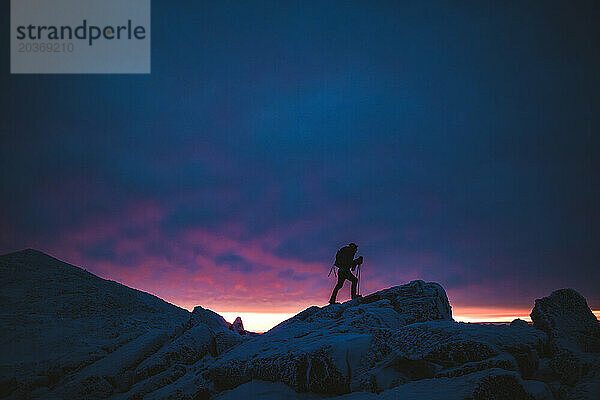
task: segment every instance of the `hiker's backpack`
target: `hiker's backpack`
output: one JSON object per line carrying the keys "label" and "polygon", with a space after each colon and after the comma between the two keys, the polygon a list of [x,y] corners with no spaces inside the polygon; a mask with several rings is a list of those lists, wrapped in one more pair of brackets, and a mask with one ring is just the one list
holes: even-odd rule
{"label": "hiker's backpack", "polygon": [[341,249],[337,251],[335,260],[334,264],[331,268],[329,272],[328,277],[333,273],[335,277],[336,276],[337,278],[337,272],[336,274],[335,267],[336,267],[340,268],[343,264],[343,254],[342,250],[344,249]]}
{"label": "hiker's backpack", "polygon": [[335,260],[334,265],[339,268],[343,268],[346,267],[347,269],[347,263],[345,259],[347,257],[344,250],[346,248],[342,248],[337,251]]}

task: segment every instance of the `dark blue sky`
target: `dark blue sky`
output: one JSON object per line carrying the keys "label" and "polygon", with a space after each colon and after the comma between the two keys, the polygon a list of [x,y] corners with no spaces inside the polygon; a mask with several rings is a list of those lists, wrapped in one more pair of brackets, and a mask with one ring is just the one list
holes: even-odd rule
{"label": "dark blue sky", "polygon": [[32,246],[185,306],[192,303],[235,311],[291,311],[308,304],[325,302],[333,283],[325,278],[336,248],[352,240],[358,243],[365,260],[364,290],[374,290],[418,278],[442,283],[455,306],[531,307],[533,299],[560,287],[573,287],[587,297],[591,307],[600,308],[599,184],[600,78],[600,7],[598,2],[536,2],[504,4],[430,2],[416,5],[382,1],[344,2],[260,2],[252,4],[221,2],[152,2],[152,75],[9,75],[8,4],[3,4],[0,109],[0,253]]}

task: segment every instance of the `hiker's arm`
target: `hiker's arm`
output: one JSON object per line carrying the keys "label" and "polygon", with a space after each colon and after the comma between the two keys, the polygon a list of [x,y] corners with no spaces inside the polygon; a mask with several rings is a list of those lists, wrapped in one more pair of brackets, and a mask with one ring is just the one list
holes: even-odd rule
{"label": "hiker's arm", "polygon": [[357,267],[355,266],[362,264],[363,260],[363,258],[361,255],[360,257],[354,260],[353,259],[352,268],[353,270]]}

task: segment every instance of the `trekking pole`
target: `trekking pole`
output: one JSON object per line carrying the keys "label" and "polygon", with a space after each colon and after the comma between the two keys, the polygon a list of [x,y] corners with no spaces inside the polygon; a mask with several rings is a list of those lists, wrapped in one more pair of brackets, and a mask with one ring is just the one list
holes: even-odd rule
{"label": "trekking pole", "polygon": [[360,270],[361,264],[359,264],[358,267],[357,280],[358,278],[357,287],[357,294],[360,295]]}

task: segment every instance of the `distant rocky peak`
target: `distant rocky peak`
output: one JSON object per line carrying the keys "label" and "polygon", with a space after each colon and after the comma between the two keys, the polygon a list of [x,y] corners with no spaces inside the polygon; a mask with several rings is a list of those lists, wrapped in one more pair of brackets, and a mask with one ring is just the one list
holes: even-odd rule
{"label": "distant rocky peak", "polygon": [[241,333],[245,333],[245,331],[241,317],[238,316],[232,324],[232,329],[237,332],[243,334]]}

